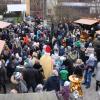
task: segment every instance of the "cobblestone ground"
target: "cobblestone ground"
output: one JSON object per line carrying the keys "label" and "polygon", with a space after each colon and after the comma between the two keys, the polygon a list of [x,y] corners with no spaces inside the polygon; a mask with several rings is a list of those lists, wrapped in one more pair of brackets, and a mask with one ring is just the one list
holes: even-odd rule
{"label": "cobblestone ground", "polygon": [[[95,83],[95,78],[92,78],[92,82],[90,83],[92,83],[90,88],[89,89],[85,89],[85,86],[84,85],[82,86],[84,94],[83,100],[100,100],[100,96],[99,92],[96,92],[95,89],[96,84]],[[100,90],[99,89],[99,91],[100,91]]]}

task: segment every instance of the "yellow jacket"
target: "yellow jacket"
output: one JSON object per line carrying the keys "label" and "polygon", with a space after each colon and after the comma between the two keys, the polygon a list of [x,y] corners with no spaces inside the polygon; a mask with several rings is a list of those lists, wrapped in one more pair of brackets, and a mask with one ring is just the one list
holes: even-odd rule
{"label": "yellow jacket", "polygon": [[44,54],[40,59],[40,63],[42,66],[44,73],[45,79],[46,79],[52,75],[53,68],[53,64],[52,59],[50,55]]}

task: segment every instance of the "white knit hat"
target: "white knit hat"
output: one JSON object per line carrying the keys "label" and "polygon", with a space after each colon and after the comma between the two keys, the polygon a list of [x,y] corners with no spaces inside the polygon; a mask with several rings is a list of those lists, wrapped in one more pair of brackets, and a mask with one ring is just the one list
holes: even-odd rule
{"label": "white knit hat", "polygon": [[22,75],[20,72],[16,72],[15,77],[16,80],[20,79]]}
{"label": "white knit hat", "polygon": [[43,89],[43,85],[42,84],[38,84],[36,88],[39,89]]}
{"label": "white knit hat", "polygon": [[60,56],[60,60],[62,61],[66,60],[66,57],[62,56]]}
{"label": "white knit hat", "polygon": [[93,60],[96,59],[94,55],[95,54],[90,54],[89,59]]}
{"label": "white knit hat", "polygon": [[89,47],[92,47],[92,43],[89,43]]}
{"label": "white knit hat", "polygon": [[15,56],[17,58],[19,58],[20,57],[18,53],[16,53]]}
{"label": "white knit hat", "polygon": [[12,94],[17,94],[18,93],[17,90],[13,89],[9,92]]}
{"label": "white knit hat", "polygon": [[19,72],[17,72],[11,76],[11,82],[14,84],[18,84],[20,82],[18,81],[21,77],[23,75]]}
{"label": "white knit hat", "polygon": [[65,81],[64,84],[64,86],[69,86],[70,84],[70,82],[69,81]]}

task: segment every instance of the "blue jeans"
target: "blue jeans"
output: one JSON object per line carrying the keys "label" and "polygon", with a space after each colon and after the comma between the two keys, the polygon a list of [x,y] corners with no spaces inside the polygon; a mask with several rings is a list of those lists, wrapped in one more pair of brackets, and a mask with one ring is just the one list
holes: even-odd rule
{"label": "blue jeans", "polygon": [[85,80],[85,85],[88,87],[90,87],[91,83],[92,72],[90,72],[86,71],[85,74],[84,78]]}

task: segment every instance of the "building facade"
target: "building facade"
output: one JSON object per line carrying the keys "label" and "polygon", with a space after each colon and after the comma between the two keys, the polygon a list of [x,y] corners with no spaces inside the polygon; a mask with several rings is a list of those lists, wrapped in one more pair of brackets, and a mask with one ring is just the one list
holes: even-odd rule
{"label": "building facade", "polygon": [[44,18],[46,14],[46,0],[30,0],[30,14],[32,15],[36,15],[41,17]]}
{"label": "building facade", "polygon": [[97,17],[98,15],[96,14],[100,12],[99,11],[100,7],[96,7],[98,6],[96,4],[95,7],[83,6],[76,6],[70,5],[72,6],[67,6],[63,5],[65,6],[61,5],[60,6],[58,5],[64,2],[68,5],[69,2],[69,4],[72,3],[77,3],[75,4],[79,3],[83,4],[81,3],[93,3],[94,1],[94,5],[97,1],[97,4],[100,3],[100,0],[58,0],[58,3],[57,10],[58,8],[57,12],[57,16],[59,16],[61,20],[63,17],[72,18],[87,17]]}
{"label": "building facade", "polygon": [[7,11],[7,4],[20,4],[21,2],[21,0],[0,0],[0,14],[1,14],[5,11]]}
{"label": "building facade", "polygon": [[46,12],[46,0],[0,0],[0,11],[1,15],[2,13],[7,11],[7,4],[17,4],[26,3],[26,8],[27,6],[26,10],[26,14],[27,16],[32,15],[37,15],[43,17],[45,16]]}
{"label": "building facade", "polygon": [[58,2],[56,1],[58,0],[47,0],[47,4],[45,5],[47,5],[47,9],[46,10],[47,16],[55,16],[55,7],[56,7]]}

